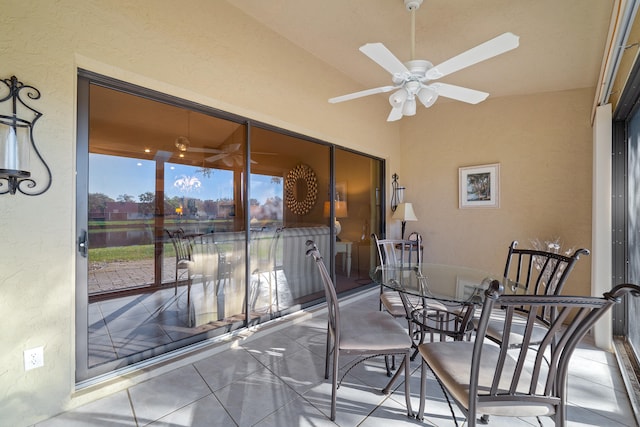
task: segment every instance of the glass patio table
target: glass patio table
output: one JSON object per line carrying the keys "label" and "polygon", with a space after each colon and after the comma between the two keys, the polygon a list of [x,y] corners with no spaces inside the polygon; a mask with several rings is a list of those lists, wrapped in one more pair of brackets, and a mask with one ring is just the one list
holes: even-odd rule
{"label": "glass patio table", "polygon": [[[472,319],[477,307],[482,304],[486,290],[493,281],[500,281],[505,293],[514,294],[525,293],[523,286],[503,277],[503,274],[495,274],[479,269],[460,266],[427,263],[417,264],[413,263],[396,266],[378,266],[370,271],[370,277],[376,283],[390,290],[398,292],[407,312],[407,318],[419,328],[409,333],[417,332],[418,344],[423,341],[427,333],[440,335],[441,339],[448,337],[458,340],[464,339],[473,329]],[[401,370],[399,368],[383,392],[387,393]]]}
{"label": "glass patio table", "polygon": [[478,269],[460,266],[426,263],[419,264],[414,263],[395,266],[378,266],[370,271],[370,277],[376,283],[405,295],[409,295],[426,298],[438,301],[446,305],[481,304],[484,297],[484,292],[493,280],[501,281],[505,293],[518,293],[523,292],[523,287],[512,281],[504,278],[502,274],[497,274]]}

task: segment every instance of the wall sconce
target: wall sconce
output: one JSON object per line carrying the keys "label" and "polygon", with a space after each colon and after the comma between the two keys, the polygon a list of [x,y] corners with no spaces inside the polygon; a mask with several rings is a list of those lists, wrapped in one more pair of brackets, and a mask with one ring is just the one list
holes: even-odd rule
{"label": "wall sconce", "polygon": [[[9,193],[13,195],[18,191],[26,195],[33,196],[42,194],[49,189],[52,180],[51,171],[36,147],[33,136],[33,127],[42,114],[24,103],[20,94],[24,93],[30,100],[36,100],[40,98],[40,92],[34,87],[25,85],[14,76],[10,78],[1,80],[8,91],[7,95],[3,96],[5,88],[0,85],[0,194]],[[44,166],[47,175],[46,182],[42,183],[43,188],[39,189],[36,182],[31,176],[30,159],[32,150]],[[33,191],[24,190],[36,188]]]}
{"label": "wall sconce", "polygon": [[404,194],[405,187],[399,185],[398,180],[399,176],[395,172],[392,176],[392,185],[391,204],[391,208],[392,212],[396,212],[397,206],[403,202]]}

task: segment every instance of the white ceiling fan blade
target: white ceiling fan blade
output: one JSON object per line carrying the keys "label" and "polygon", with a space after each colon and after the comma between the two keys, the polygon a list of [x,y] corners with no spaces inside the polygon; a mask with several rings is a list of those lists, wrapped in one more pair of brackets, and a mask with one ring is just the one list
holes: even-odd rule
{"label": "white ceiling fan blade", "polygon": [[186,151],[192,152],[211,153],[221,153],[224,151],[219,149],[213,148],[208,148],[192,147],[188,147]]}
{"label": "white ceiling fan blade", "polygon": [[205,158],[204,160],[207,162],[214,162],[218,160],[226,158],[229,155],[226,153],[220,153],[222,154],[218,154]]}
{"label": "white ceiling fan blade", "polygon": [[403,115],[402,111],[403,109],[403,105],[399,105],[401,106],[393,107],[387,119],[388,122],[395,121],[401,119]]}
{"label": "white ceiling fan blade", "polygon": [[434,88],[438,95],[464,102],[472,104],[476,104],[483,101],[488,97],[489,93],[454,85],[443,83],[434,83],[426,87]]}
{"label": "white ceiling fan blade", "polygon": [[396,88],[396,86],[385,86],[381,87],[370,89],[349,94],[336,97],[329,99],[329,103],[337,103],[354,99],[371,95],[381,93],[385,93],[390,91]]}
{"label": "white ceiling fan blade", "polygon": [[507,32],[460,54],[440,64],[433,67],[427,71],[426,76],[429,80],[434,80],[493,57],[514,49],[519,46],[519,37],[509,32]]}
{"label": "white ceiling fan blade", "polygon": [[379,65],[393,75],[400,75],[404,73],[409,73],[409,71],[405,65],[390,51],[381,43],[367,43],[358,49]]}
{"label": "white ceiling fan blade", "polygon": [[241,146],[241,144],[239,143],[231,143],[233,144],[228,144],[222,147],[223,151],[227,153],[232,153],[237,151],[240,150]]}

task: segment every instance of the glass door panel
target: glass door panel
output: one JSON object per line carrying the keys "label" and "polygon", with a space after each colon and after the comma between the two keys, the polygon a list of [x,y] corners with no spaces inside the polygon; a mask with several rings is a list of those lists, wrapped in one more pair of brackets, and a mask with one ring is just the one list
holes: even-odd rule
{"label": "glass door panel", "polygon": [[323,216],[323,205],[329,196],[331,147],[311,140],[258,127],[252,125],[250,135],[251,157],[251,175],[249,193],[251,209],[251,266],[250,292],[259,296],[251,310],[257,315],[267,317],[293,311],[324,298],[323,286],[316,267],[306,256],[306,240],[313,240],[322,252],[328,267],[331,262],[331,230],[328,217]]}
{"label": "glass door panel", "polygon": [[[626,196],[627,204],[626,219],[627,229],[626,268],[626,283],[640,283],[640,264],[632,261],[640,259],[640,130],[640,113],[636,113],[628,123],[627,168],[627,181],[626,186],[628,192]],[[626,326],[627,348],[633,355],[637,367],[640,360],[640,302],[637,298],[627,297],[626,302]]]}
{"label": "glass door panel", "polygon": [[369,284],[368,271],[371,261],[370,233],[381,229],[379,199],[383,162],[358,153],[338,149],[326,143],[235,118],[226,119],[205,107],[82,71],[78,82],[77,221],[79,242],[88,242],[88,250],[79,250],[76,260],[77,293],[76,376],[80,382],[170,351],[315,304],[324,298],[323,285],[315,264],[306,257],[307,239],[317,244],[328,267],[335,272],[339,292]]}
{"label": "glass door panel", "polygon": [[336,148],[335,153],[335,185],[336,215],[341,231],[337,234],[336,251],[336,277],[339,290],[346,290],[370,283],[369,274],[369,269],[374,266],[377,258],[375,246],[371,244],[371,233],[377,233],[380,237],[382,228],[381,222],[382,208],[379,196],[382,185],[382,161],[347,150]]}
{"label": "glass door panel", "polygon": [[78,195],[79,204],[86,203],[86,222],[78,227],[87,230],[89,247],[85,261],[80,258],[79,267],[85,266],[87,273],[85,297],[80,299],[79,319],[88,319],[85,331],[78,334],[78,379],[86,379],[246,325],[246,232],[244,211],[245,167],[247,136],[246,126],[185,107],[87,82],[81,78],[79,85],[88,96],[78,100],[87,117],[86,135],[79,132],[79,151],[84,145],[86,154],[79,152],[79,179],[87,179],[87,193]]}

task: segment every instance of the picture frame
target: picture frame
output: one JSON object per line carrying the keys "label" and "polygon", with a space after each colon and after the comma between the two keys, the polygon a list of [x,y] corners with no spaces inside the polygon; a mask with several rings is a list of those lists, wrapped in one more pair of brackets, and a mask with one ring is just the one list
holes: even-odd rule
{"label": "picture frame", "polygon": [[482,165],[465,167],[459,167],[459,209],[476,208],[499,208],[500,204],[500,163]]}

